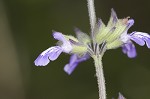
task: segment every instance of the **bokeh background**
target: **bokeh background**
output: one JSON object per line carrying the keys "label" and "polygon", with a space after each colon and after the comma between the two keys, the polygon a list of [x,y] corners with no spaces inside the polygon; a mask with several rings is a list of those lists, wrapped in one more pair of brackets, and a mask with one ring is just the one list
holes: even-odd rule
{"label": "bokeh background", "polygon": [[[73,30],[75,26],[79,28],[83,31],[89,33],[90,30],[86,0],[0,0],[0,99],[98,99],[98,92],[96,79],[95,74],[95,70],[92,59],[80,64],[79,65],[72,75],[68,76],[63,70],[63,66],[69,61],[69,55],[63,54],[59,57],[56,61],[52,62],[45,67],[36,67],[33,62],[39,54],[50,46],[55,45],[56,41],[52,36],[52,30],[60,31],[65,34],[75,35]],[[103,58],[104,71],[105,75],[107,91],[107,95],[108,99],[111,99],[112,97],[117,98],[119,91],[128,99],[150,99],[150,51],[145,45],[144,47],[136,46],[138,55],[135,59],[130,59],[122,53],[121,48],[114,50],[107,51]],[[123,18],[129,16],[135,20],[135,25],[128,31],[142,31],[150,33],[150,0],[95,0],[95,4],[97,17],[102,18],[105,23],[109,20],[110,14],[110,9],[114,8],[117,13],[119,18]]]}

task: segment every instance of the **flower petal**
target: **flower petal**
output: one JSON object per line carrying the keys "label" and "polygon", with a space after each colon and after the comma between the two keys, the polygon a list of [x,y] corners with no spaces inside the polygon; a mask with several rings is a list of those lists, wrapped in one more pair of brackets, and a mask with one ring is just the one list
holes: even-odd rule
{"label": "flower petal", "polygon": [[41,53],[38,57],[34,62],[36,66],[43,66],[47,65],[50,61],[51,59],[52,61],[56,60],[61,53],[62,52],[62,48],[58,46],[53,46],[55,47],[51,47]]}
{"label": "flower petal", "polygon": [[51,61],[48,59],[48,55],[42,56],[44,55],[39,55],[35,61],[34,62],[36,66],[45,66]]}
{"label": "flower petal", "polygon": [[136,37],[131,37],[130,39],[132,40],[141,46],[144,46],[145,45],[145,41],[143,39]]}
{"label": "flower petal", "polygon": [[131,38],[130,34],[127,34],[129,28],[134,24],[134,20],[133,19],[129,19],[127,22],[127,26],[125,30],[121,35],[120,38],[122,42],[127,43],[130,39]]}
{"label": "flower petal", "polygon": [[136,51],[134,44],[132,42],[128,42],[130,43],[127,43],[122,46],[122,50],[125,55],[126,53],[129,58],[133,58],[136,57],[137,54]]}
{"label": "flower petal", "polygon": [[132,26],[134,25],[134,19],[129,19],[127,23],[128,24],[127,29],[127,30]]}
{"label": "flower petal", "polygon": [[77,54],[73,54],[70,59],[70,60],[69,64],[66,64],[64,68],[64,71],[68,74],[70,75],[74,70],[80,62],[84,61],[90,58],[88,54],[86,54],[81,57],[80,58]]}
{"label": "flower petal", "polygon": [[63,44],[62,43],[61,47],[63,50],[63,52],[68,53],[72,50],[72,46],[70,42],[68,42],[70,41],[66,39],[62,33],[58,32],[54,32],[53,35],[54,38],[62,42]]}
{"label": "flower petal", "polygon": [[137,56],[135,47],[132,43],[130,46],[130,50],[128,50],[127,54],[129,58],[135,58]]}
{"label": "flower petal", "polygon": [[145,38],[146,44],[149,49],[150,47],[150,38]]}
{"label": "flower petal", "polygon": [[69,75],[73,72],[76,67],[77,67],[78,63],[75,63],[71,65],[70,64],[66,64],[64,68],[64,71]]}
{"label": "flower petal", "polygon": [[70,61],[68,65],[67,63],[64,68],[64,71],[70,75],[76,67],[78,64],[79,63],[75,61],[77,61],[77,56],[78,55],[74,54],[70,57]]}
{"label": "flower petal", "polygon": [[150,35],[146,33],[140,32],[134,32],[130,34],[130,39],[134,41],[141,46],[145,45],[145,41],[147,46],[149,49],[150,47]]}
{"label": "flower petal", "polygon": [[50,48],[48,53],[47,54],[49,55],[49,59],[53,61],[57,59],[62,52],[62,48],[58,46],[54,46],[56,47],[52,47]]}
{"label": "flower petal", "polygon": [[66,40],[62,33],[58,32],[53,32],[53,36],[55,39],[63,42],[66,41]]}

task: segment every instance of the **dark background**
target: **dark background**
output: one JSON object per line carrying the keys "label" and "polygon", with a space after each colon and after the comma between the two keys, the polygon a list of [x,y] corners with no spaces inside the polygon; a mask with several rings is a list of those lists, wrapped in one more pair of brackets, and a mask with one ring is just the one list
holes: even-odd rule
{"label": "dark background", "polygon": [[[73,30],[75,26],[79,28],[83,31],[89,33],[90,29],[88,15],[87,4],[86,0],[4,0],[0,2],[0,47],[0,55],[0,99],[98,99],[98,92],[96,79],[95,74],[95,70],[92,59],[80,64],[79,65],[72,75],[68,76],[63,70],[63,66],[69,61],[69,55],[63,54],[55,61],[50,63],[45,67],[36,67],[33,62],[41,52],[45,50],[49,47],[55,45],[56,41],[52,36],[52,30],[60,31],[65,34],[75,35]],[[134,59],[130,59],[122,53],[121,48],[114,50],[107,51],[104,56],[103,59],[104,70],[106,82],[107,94],[108,99],[111,99],[112,97],[117,98],[119,91],[128,99],[150,99],[150,50],[146,46],[142,47],[136,45],[138,56]],[[119,18],[124,18],[129,16],[135,20],[135,25],[128,31],[142,31],[150,33],[150,0],[95,0],[96,15],[100,18],[106,23],[109,19],[110,15],[110,9],[114,8]]]}

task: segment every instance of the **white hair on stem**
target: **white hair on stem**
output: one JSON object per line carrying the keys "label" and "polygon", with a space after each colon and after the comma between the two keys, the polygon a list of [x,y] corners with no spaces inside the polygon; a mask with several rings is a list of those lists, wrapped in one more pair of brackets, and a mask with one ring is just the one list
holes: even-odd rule
{"label": "white hair on stem", "polygon": [[89,17],[91,28],[91,33],[93,34],[96,22],[95,8],[94,5],[94,0],[87,0],[88,6],[87,4],[88,8]]}

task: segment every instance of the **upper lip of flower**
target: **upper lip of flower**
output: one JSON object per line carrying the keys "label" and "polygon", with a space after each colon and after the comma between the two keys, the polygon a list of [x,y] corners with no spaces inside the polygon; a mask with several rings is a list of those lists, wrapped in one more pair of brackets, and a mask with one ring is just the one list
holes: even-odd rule
{"label": "upper lip of flower", "polygon": [[61,41],[62,43],[62,45],[60,45],[63,51],[64,52],[69,53],[72,49],[71,43],[67,40],[63,34],[59,32],[53,32],[53,37],[57,40]]}

